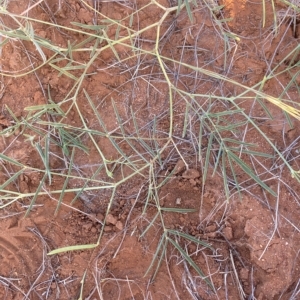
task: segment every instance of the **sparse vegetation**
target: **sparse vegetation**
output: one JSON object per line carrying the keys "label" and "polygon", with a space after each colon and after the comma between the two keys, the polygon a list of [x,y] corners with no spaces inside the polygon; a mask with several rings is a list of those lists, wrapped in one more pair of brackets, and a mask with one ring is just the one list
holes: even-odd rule
{"label": "sparse vegetation", "polygon": [[[68,205],[70,212],[77,202],[83,202],[82,214],[91,216],[94,205],[105,211],[97,239],[90,243],[50,247],[39,232],[34,234],[42,238],[45,252],[50,256],[76,250],[85,251],[106,247],[102,241],[112,208],[124,198],[132,204],[121,226],[125,236],[135,231],[130,227],[135,209],[141,208],[137,218],[143,225],[138,238],[143,239],[155,233],[157,240],[148,268],[144,274],[154,281],[162,265],[174,255],[184,270],[184,286],[192,298],[197,299],[199,291],[198,275],[206,284],[205,293],[218,293],[218,288],[208,267],[203,271],[194,259],[201,252],[218,260],[218,251],[205,235],[201,237],[175,226],[168,218],[178,219],[183,215],[199,216],[199,224],[208,218],[203,210],[207,181],[212,178],[222,179],[221,207],[227,206],[232,199],[258,196],[274,213],[274,229],[261,256],[265,253],[278,229],[281,188],[287,189],[300,203],[296,187],[300,180],[299,157],[299,136],[293,134],[300,118],[299,95],[299,42],[286,42],[287,32],[292,28],[295,41],[299,41],[299,3],[295,1],[281,1],[284,6],[279,11],[274,2],[261,4],[262,18],[256,25],[266,29],[262,32],[260,50],[276,43],[275,53],[257,51],[263,68],[257,63],[247,66],[247,56],[251,61],[250,50],[241,51],[243,34],[231,31],[234,18],[228,18],[223,6],[214,1],[169,1],[128,1],[58,1],[54,5],[45,1],[29,2],[23,13],[16,13],[10,9],[10,1],[1,1],[1,35],[2,55],[7,59],[9,49],[21,56],[18,62],[2,63],[2,100],[9,79],[35,78],[40,94],[31,100],[13,99],[20,104],[1,103],[3,118],[0,122],[3,145],[0,153],[1,173],[1,209],[6,210],[20,202],[26,209],[25,216],[43,202],[43,197],[50,198],[57,203],[53,216],[58,215],[62,205]],[[187,206],[179,200],[173,205],[165,204],[166,190],[176,177],[190,170],[197,171],[199,175],[182,177],[191,183],[200,196],[195,205]],[[102,299],[102,289],[106,282],[92,265],[95,258],[95,250],[82,277],[79,299],[93,299],[83,294],[87,272],[92,272],[95,280],[95,293]],[[246,296],[237,271],[232,252],[236,249],[224,236],[232,255],[227,257],[240,299]],[[270,128],[279,126],[281,132],[290,138],[289,142],[279,142]],[[19,140],[25,151],[21,156],[11,149],[11,145]],[[123,12],[117,17],[108,5],[121,7]],[[266,5],[272,7],[274,20],[270,23]],[[299,289],[299,283],[294,286],[292,299],[296,299]],[[59,22],[72,19],[71,13],[81,14],[76,21]],[[26,300],[34,290],[33,285],[22,297]],[[275,56],[278,51],[284,52],[279,62]],[[288,220],[299,235],[299,226]],[[225,210],[219,224],[226,224]],[[234,66],[244,70],[244,75],[235,71]],[[22,114],[15,111],[16,105],[22,107]],[[23,159],[26,155],[34,157],[34,161]],[[132,196],[126,192],[134,187]],[[189,249],[194,244],[194,255]],[[218,234],[224,235],[219,226]],[[175,290],[180,288],[174,281]],[[273,90],[269,85],[278,85]]]}

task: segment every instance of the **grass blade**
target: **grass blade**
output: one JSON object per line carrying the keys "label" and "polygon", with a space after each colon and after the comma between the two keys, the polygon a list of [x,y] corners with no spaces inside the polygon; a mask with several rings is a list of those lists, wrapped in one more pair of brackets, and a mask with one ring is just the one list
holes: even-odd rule
{"label": "grass blade", "polygon": [[46,254],[49,256],[66,252],[71,251],[75,251],[80,250],[78,251],[84,250],[96,248],[98,245],[98,243],[96,244],[81,245],[69,246],[60,248],[53,250]]}
{"label": "grass blade", "polygon": [[195,237],[185,233],[170,229],[167,230],[167,231],[172,234],[176,236],[180,236],[197,244],[199,244],[205,247],[210,249],[210,250],[214,251],[214,249],[211,245],[196,238]]}
{"label": "grass blade", "polygon": [[240,168],[254,180],[264,189],[269,192],[269,193],[275,197],[277,197],[277,194],[269,187],[257,176],[253,173],[252,169],[243,161],[231,151],[228,151],[227,154],[231,159],[237,163]]}
{"label": "grass blade", "polygon": [[207,278],[202,271],[195,263],[187,253],[180,247],[178,243],[175,242],[175,241],[168,237],[168,241],[177,249],[182,256],[193,268],[198,274],[206,283],[211,289],[213,291],[215,291],[214,287],[210,280],[208,279]]}

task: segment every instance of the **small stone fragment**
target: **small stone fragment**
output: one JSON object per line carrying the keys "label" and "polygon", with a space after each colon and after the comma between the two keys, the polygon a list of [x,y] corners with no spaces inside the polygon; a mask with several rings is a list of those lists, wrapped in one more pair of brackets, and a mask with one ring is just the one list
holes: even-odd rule
{"label": "small stone fragment", "polygon": [[173,173],[176,175],[181,172],[186,168],[186,166],[183,160],[179,159],[181,160],[178,160],[173,170]]}
{"label": "small stone fragment", "polygon": [[112,227],[110,226],[105,226],[104,228],[104,232],[108,232],[112,231]]}
{"label": "small stone fragment", "polygon": [[223,232],[223,234],[227,240],[231,240],[233,239],[233,235],[232,228],[230,227],[225,227],[222,232]]}
{"label": "small stone fragment", "polygon": [[200,175],[199,171],[198,171],[194,169],[188,169],[190,170],[186,170],[182,175],[183,178],[188,179],[194,179],[200,177]]}
{"label": "small stone fragment", "polygon": [[211,224],[213,225],[210,225],[205,228],[205,232],[215,232],[217,229],[217,225],[215,224]]}
{"label": "small stone fragment", "polygon": [[117,221],[117,220],[112,214],[108,214],[106,218],[106,224],[109,224],[116,225]]}
{"label": "small stone fragment", "polygon": [[181,203],[181,198],[177,198],[176,201],[176,205],[180,205]]}
{"label": "small stone fragment", "polygon": [[116,225],[115,226],[117,229],[121,231],[122,229],[123,231],[123,223],[121,221],[117,221]]}
{"label": "small stone fragment", "polygon": [[30,192],[29,187],[29,177],[27,175],[21,174],[19,178],[19,188],[21,193],[28,193]]}
{"label": "small stone fragment", "polygon": [[217,236],[217,232],[208,232],[210,233],[206,233],[205,236],[209,238],[215,238]]}

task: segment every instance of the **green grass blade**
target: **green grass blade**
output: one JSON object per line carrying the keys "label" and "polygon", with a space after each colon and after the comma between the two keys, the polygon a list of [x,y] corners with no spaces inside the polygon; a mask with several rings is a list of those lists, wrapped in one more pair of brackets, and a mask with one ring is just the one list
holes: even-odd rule
{"label": "green grass blade", "polygon": [[227,157],[228,161],[230,166],[231,172],[232,173],[235,184],[235,186],[238,192],[240,200],[242,199],[241,191],[240,187],[236,174],[232,161],[230,157]]}
{"label": "green grass blade", "polygon": [[249,176],[258,183],[261,187],[267,191],[272,195],[277,198],[277,194],[269,187],[257,176],[253,173],[252,169],[243,161],[231,151],[228,151],[227,154],[232,160],[236,162],[241,169]]}
{"label": "green grass blade", "polygon": [[186,8],[188,16],[191,22],[193,22],[193,16],[192,14],[189,0],[184,0],[184,1]]}
{"label": "green grass blade", "polygon": [[206,154],[204,167],[203,172],[203,184],[205,184],[208,171],[210,155],[211,155],[212,147],[212,140],[213,142],[214,135],[215,134],[211,133],[209,138]]}
{"label": "green grass blade", "polygon": [[159,213],[158,211],[154,217],[153,217],[151,221],[145,229],[144,231],[143,229],[143,231],[139,237],[140,240],[146,233],[154,224],[154,223],[159,215]]}
{"label": "green grass blade", "polygon": [[20,170],[14,174],[6,181],[0,186],[0,191],[3,192],[4,192],[5,187],[9,185],[9,184],[13,182],[23,173],[25,169],[22,169]]}
{"label": "green grass blade", "polygon": [[222,156],[222,173],[223,179],[224,185],[223,183],[224,188],[227,201],[228,201],[230,196],[228,184],[227,178],[226,165],[226,156],[225,151],[223,151]]}
{"label": "green grass blade", "polygon": [[211,289],[213,291],[215,291],[214,287],[210,280],[206,277],[202,271],[195,263],[187,253],[180,247],[178,243],[175,242],[175,241],[168,237],[168,241],[177,249],[182,256],[193,268],[198,274],[206,283]]}
{"label": "green grass blade", "polygon": [[25,214],[25,217],[27,217],[32,209],[33,205],[34,205],[39,194],[43,185],[44,184],[47,177],[47,173],[45,173],[41,181],[40,182],[38,187],[35,192],[33,199],[32,199],[28,208]]}
{"label": "green grass blade", "polygon": [[160,207],[160,210],[163,211],[168,212],[181,213],[185,214],[186,213],[190,213],[198,211],[195,209],[177,208],[172,207],[174,208],[172,208]]}
{"label": "green grass blade", "polygon": [[4,161],[8,162],[14,165],[22,167],[26,167],[24,165],[9,157],[1,153],[0,154],[0,158]]}
{"label": "green grass blade", "polygon": [[58,212],[65,194],[65,191],[68,185],[68,184],[73,167],[73,161],[75,152],[75,148],[76,147],[72,148],[72,152],[71,157],[69,163],[68,173],[64,182],[59,199],[57,205],[54,215],[56,216]]}
{"label": "green grass blade", "polygon": [[[163,253],[165,248],[166,248],[166,239],[165,232],[161,237],[159,242],[156,248],[156,250],[153,257],[151,262],[149,266],[144,275],[144,277],[147,276],[154,265],[155,262],[158,258],[160,252]],[[159,262],[157,268],[157,270],[159,266]],[[162,253],[161,256],[162,257],[163,257]],[[159,260],[160,262],[160,259]]]}
{"label": "green grass blade", "polygon": [[195,243],[203,246],[210,249],[210,250],[214,251],[214,248],[209,244],[198,239],[193,236],[190,235],[183,232],[178,231],[170,229],[168,229],[167,232],[172,234],[176,236],[180,236]]}
{"label": "green grass blade", "polygon": [[45,167],[45,171],[48,177],[49,183],[51,186],[51,174],[49,166],[49,153],[48,149],[49,145],[49,138],[46,137],[45,146],[45,151],[43,151],[39,143],[35,143],[35,148],[36,146],[37,151],[39,154]]}

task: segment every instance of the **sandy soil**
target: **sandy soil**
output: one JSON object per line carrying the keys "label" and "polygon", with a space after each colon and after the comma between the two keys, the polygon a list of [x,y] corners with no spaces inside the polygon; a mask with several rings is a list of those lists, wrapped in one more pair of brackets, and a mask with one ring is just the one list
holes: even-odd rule
{"label": "sandy soil", "polygon": [[[273,172],[264,172],[265,168],[273,169],[274,161],[263,158],[255,163],[245,157],[246,162],[252,163],[271,189],[278,192],[278,197],[273,197],[247,177],[241,170],[237,170],[239,182],[244,182],[244,189],[239,196],[237,192],[226,202],[222,174],[209,169],[205,186],[202,185],[202,166],[189,139],[181,137],[185,106],[177,94],[174,99],[174,134],[179,152],[183,153],[185,162],[171,146],[163,153],[161,165],[155,171],[158,186],[170,174],[169,180],[159,189],[159,205],[164,208],[188,208],[196,211],[183,214],[163,211],[164,227],[173,230],[179,230],[211,245],[214,251],[178,236],[174,238],[213,284],[214,292],[171,244],[167,246],[159,267],[152,261],[163,232],[161,221],[155,218],[158,210],[150,198],[146,211],[147,187],[146,172],[133,177],[118,186],[110,212],[104,225],[104,218],[111,194],[108,188],[84,193],[73,203],[75,193],[66,193],[57,214],[58,194],[45,193],[38,197],[29,215],[24,217],[32,197],[18,200],[0,210],[0,299],[79,299],[82,292],[82,299],[260,299],[299,299],[300,260],[299,256],[300,238],[300,186],[285,167]],[[202,6],[192,8],[194,20],[192,26],[186,12],[168,16],[161,28],[161,54],[186,63],[202,66],[225,75],[249,87],[261,81],[270,67],[283,62],[289,67],[291,61],[284,58],[299,42],[299,18],[293,28],[285,22],[279,26],[277,36],[269,32],[274,20],[271,3],[266,2],[266,27],[262,28],[262,7],[260,1],[223,1],[222,11],[215,14],[214,18],[234,18],[225,26],[239,38],[238,47],[230,50],[226,61],[224,54],[224,39],[218,35],[211,14]],[[108,48],[91,65],[79,93],[77,104],[90,129],[100,130],[100,126],[83,93],[86,89],[108,130],[120,135],[112,99],[128,134],[136,129],[130,117],[133,111],[141,129],[141,136],[151,135],[154,129],[165,138],[169,125],[168,115],[163,115],[168,108],[168,88],[157,62],[150,54],[141,56],[138,69],[136,59],[127,59],[125,64],[116,64],[115,54]],[[46,64],[27,76],[16,76],[29,70],[27,65],[42,65],[33,43],[12,41],[2,47],[1,63],[3,72],[11,75],[2,77],[0,125],[5,131],[14,121],[7,108],[20,120],[29,114],[25,107],[46,104],[49,90],[54,103],[58,103],[65,98],[74,81]],[[261,128],[283,152],[290,149],[291,163],[299,171],[299,122],[294,121],[295,127],[290,128],[280,109],[265,102],[274,119],[267,118],[264,110],[254,99],[240,102],[241,107],[257,121]],[[70,27],[72,22],[93,24],[95,15],[81,0],[45,1],[30,10],[29,17]],[[180,88],[206,94],[219,90],[221,94],[233,96],[240,93],[239,88],[229,82],[220,84],[204,77],[195,80],[190,71],[170,62],[166,67],[170,75]],[[1,153],[33,168],[44,168],[40,156],[28,138],[29,130],[0,138]],[[74,156],[73,178],[67,183],[70,190],[82,185],[79,175],[88,177],[95,173],[101,160],[93,142],[85,135],[81,137],[89,152],[77,149]],[[102,14],[118,20],[147,4],[147,0],[139,0],[134,3],[123,1],[87,2]],[[35,22],[35,34],[65,48],[68,40],[81,42],[83,35]],[[51,148],[50,167],[56,174],[42,191],[60,190],[65,183],[59,173],[68,171],[57,146]],[[42,173],[32,171],[23,173],[12,181],[9,188],[20,193],[31,193],[37,189],[42,178]],[[162,17],[162,10],[153,4],[146,9],[141,9],[131,28],[144,28]],[[277,97],[295,74],[284,73],[264,84],[264,92]],[[97,136],[96,142],[105,157],[112,161],[118,159],[120,155],[107,136]],[[66,246],[96,243],[103,227],[104,232],[100,245],[94,249],[74,251],[48,256],[49,251]],[[243,140],[257,145],[256,150],[272,154],[272,149],[253,128],[248,128]],[[135,45],[151,52],[156,38],[156,29],[152,28],[143,33]],[[68,111],[64,123],[74,127],[83,125],[77,110],[66,103],[61,109]],[[19,170],[17,166],[5,164],[1,162],[0,185]],[[113,183],[133,173],[132,169],[125,166],[113,170]],[[24,12],[29,5],[11,0],[7,10],[16,14]],[[90,59],[90,52],[76,52],[73,59],[85,65]],[[116,45],[116,51],[121,59],[131,56],[126,45]],[[125,140],[118,145],[128,157],[135,155],[134,150]],[[299,102],[299,86],[289,91],[290,100]],[[288,10],[283,2],[275,1],[275,11]],[[14,20],[2,15],[4,24],[15,26]],[[100,170],[95,178],[109,180],[104,170]],[[136,145],[139,152],[151,158],[146,148]],[[198,49],[196,58],[194,51],[181,51],[182,44],[188,49]],[[161,0],[161,4],[168,7],[173,3]],[[37,125],[35,129],[44,132],[44,125]],[[203,138],[203,148],[207,147],[208,138]],[[153,124],[153,117],[157,117],[156,130]],[[47,58],[54,54],[46,49]],[[72,74],[77,76],[81,70],[75,70]],[[64,60],[56,65],[67,65]],[[116,34],[113,28],[108,36]],[[299,62],[299,51],[295,60]]]}

